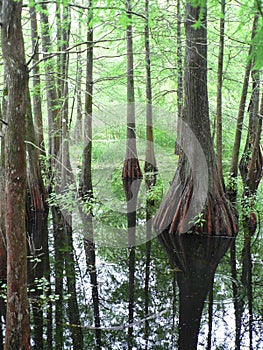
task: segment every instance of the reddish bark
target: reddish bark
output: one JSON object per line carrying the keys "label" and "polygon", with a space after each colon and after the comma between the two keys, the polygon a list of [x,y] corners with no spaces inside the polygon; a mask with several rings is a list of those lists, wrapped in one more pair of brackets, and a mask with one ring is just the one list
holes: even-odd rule
{"label": "reddish bark", "polygon": [[256,212],[250,212],[249,222],[248,226],[249,230],[249,234],[252,236],[255,232],[257,227],[257,217],[255,213]]}
{"label": "reddish bark", "polygon": [[6,323],[5,346],[6,350],[30,349],[30,330],[27,291],[27,257],[26,234],[25,220],[26,194],[26,162],[25,139],[25,124],[28,77],[25,59],[21,22],[22,2],[7,0],[3,0],[3,7],[2,30],[2,47],[5,66],[7,74],[8,96],[7,115],[8,126],[6,136],[6,223],[7,257],[7,308]]}

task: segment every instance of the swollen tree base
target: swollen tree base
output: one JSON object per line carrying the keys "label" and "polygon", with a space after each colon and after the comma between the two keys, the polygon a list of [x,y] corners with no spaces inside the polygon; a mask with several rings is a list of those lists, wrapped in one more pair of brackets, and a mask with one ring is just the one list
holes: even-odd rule
{"label": "swollen tree base", "polygon": [[[189,232],[212,235],[225,236],[235,236],[237,232],[237,215],[235,210],[226,197],[220,181],[216,166],[208,170],[208,187],[205,196],[202,193],[199,199],[198,191],[201,191],[193,177],[193,170],[189,168],[189,164],[182,159],[180,162],[169,190],[162,203],[158,211],[154,221],[154,227],[158,234],[166,230],[170,233],[174,233],[181,234]],[[199,202],[203,200],[203,205]],[[198,206],[200,206],[200,210],[197,210]]]}
{"label": "swollen tree base", "polygon": [[140,167],[139,162],[137,158],[127,158],[124,162],[122,172],[122,179],[126,180],[131,179],[138,179],[142,178],[142,173]]}

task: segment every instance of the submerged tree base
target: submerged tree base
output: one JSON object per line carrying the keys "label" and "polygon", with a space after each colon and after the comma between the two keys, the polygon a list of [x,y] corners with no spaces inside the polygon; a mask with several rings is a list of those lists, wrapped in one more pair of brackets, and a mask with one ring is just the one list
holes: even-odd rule
{"label": "submerged tree base", "polygon": [[139,162],[137,158],[127,157],[129,158],[125,159],[123,166],[122,174],[122,178],[125,180],[132,179],[138,179],[142,178],[142,173],[140,167]]}
{"label": "submerged tree base", "polygon": [[[200,234],[204,234],[224,236],[235,236],[238,228],[237,223],[237,215],[235,210],[227,198],[222,188],[218,173],[216,167],[208,168],[207,191],[202,187],[202,181],[200,181],[193,175],[193,171],[189,167],[188,162],[183,159],[180,162],[169,190],[162,203],[158,211],[154,221],[154,227],[157,232],[161,233],[166,230],[170,233],[182,234],[188,232],[192,232]],[[188,173],[187,177],[184,175]]]}

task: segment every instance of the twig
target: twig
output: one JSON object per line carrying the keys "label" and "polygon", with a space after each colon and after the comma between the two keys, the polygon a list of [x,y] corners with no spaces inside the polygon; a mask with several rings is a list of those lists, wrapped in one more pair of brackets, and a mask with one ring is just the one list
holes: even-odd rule
{"label": "twig", "polygon": [[3,124],[7,126],[9,124],[7,122],[2,119],[0,119],[0,120]]}
{"label": "twig", "polygon": [[35,43],[34,47],[33,52],[28,62],[27,61],[27,66],[29,66],[29,65],[33,59],[36,53],[39,41],[39,37],[38,37]]}

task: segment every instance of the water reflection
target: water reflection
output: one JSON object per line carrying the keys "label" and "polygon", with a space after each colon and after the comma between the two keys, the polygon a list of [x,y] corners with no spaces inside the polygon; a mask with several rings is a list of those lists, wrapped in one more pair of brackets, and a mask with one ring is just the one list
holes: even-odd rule
{"label": "water reflection", "polygon": [[164,231],[159,237],[169,258],[171,264],[174,268],[179,289],[179,326],[178,349],[183,350],[192,350],[196,349],[198,341],[198,336],[203,308],[206,297],[213,284],[215,272],[218,264],[226,252],[232,239],[219,237],[201,236],[187,234],[181,235],[170,234]]}
{"label": "water reflection", "polygon": [[128,305],[129,312],[128,315],[129,328],[128,326],[128,349],[131,350],[133,349],[133,327],[134,319],[135,289],[135,261],[136,257],[135,253],[136,237],[136,211],[138,195],[142,179],[133,180],[129,178],[123,180],[123,187],[125,192],[127,203],[127,216],[128,232],[129,266],[129,272],[128,295],[129,300]]}
{"label": "water reflection", "polygon": [[[257,350],[263,347],[262,310],[262,245],[256,232],[255,236],[240,233],[236,239],[217,237],[186,235],[176,236],[164,232],[157,237],[150,239],[154,235],[151,227],[152,203],[148,203],[144,213],[147,223],[143,222],[144,232],[148,239],[146,243],[135,247],[136,230],[141,229],[142,210],[139,215],[135,212],[136,205],[131,201],[132,206],[127,208],[127,216],[123,218],[127,228],[125,232],[131,245],[127,248],[118,248],[95,245],[91,242],[83,241],[83,235],[74,238],[76,261],[76,295],[80,312],[80,324],[72,323],[69,317],[70,300],[66,300],[64,318],[60,323],[64,339],[63,350],[74,348],[74,340],[80,342],[77,330],[82,328],[84,349],[119,350],[134,349],[151,350],[189,350],[193,349],[204,350]],[[55,331],[55,305],[53,296],[48,302],[42,298],[43,289],[38,289],[34,281],[51,272],[51,289],[44,292],[51,296],[54,291],[53,272],[54,264],[51,258],[48,266],[48,258],[41,254],[38,259],[32,260],[29,265],[32,270],[29,275],[32,318],[32,338],[38,349],[52,350],[56,348],[54,340]],[[37,249],[47,244],[43,239],[47,239],[47,216],[36,215],[35,220],[27,227]],[[64,282],[65,294],[70,291],[69,286],[72,282],[65,273]],[[32,236],[37,232],[42,234]]]}

